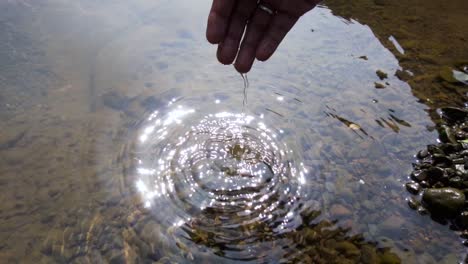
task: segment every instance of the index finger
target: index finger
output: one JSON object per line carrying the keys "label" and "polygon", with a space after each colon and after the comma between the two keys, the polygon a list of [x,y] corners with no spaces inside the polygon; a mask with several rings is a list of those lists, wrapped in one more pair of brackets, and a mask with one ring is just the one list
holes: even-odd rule
{"label": "index finger", "polygon": [[206,35],[209,42],[213,44],[218,44],[223,40],[227,30],[231,14],[234,8],[236,0],[213,0],[211,10],[208,18],[207,29]]}

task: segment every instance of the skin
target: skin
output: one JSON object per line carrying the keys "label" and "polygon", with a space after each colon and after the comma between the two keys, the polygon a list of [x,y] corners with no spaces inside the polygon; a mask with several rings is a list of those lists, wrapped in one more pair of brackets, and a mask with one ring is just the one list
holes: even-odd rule
{"label": "skin", "polygon": [[266,61],[271,57],[287,34],[292,28],[301,16],[314,8],[320,0],[263,0],[262,4],[277,12],[271,15],[263,10],[258,8],[257,0],[213,0],[212,7],[208,19],[207,31],[206,35],[209,42],[218,45],[217,58],[221,63],[226,65],[231,64],[235,61],[234,66],[238,72],[243,73],[249,72],[255,60]]}

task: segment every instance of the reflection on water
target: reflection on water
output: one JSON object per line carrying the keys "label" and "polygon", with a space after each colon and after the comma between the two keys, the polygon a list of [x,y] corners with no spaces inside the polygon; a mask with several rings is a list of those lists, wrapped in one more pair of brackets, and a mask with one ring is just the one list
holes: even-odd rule
{"label": "reflection on water", "polygon": [[[463,92],[458,83],[444,82],[444,88],[451,93],[439,98],[442,89],[421,89],[428,83],[438,84],[441,64],[459,72],[466,72],[466,63],[432,62],[414,51],[420,50],[412,40],[431,35],[417,30],[409,37],[384,10],[407,10],[402,4],[365,0],[361,6],[334,0],[304,16],[269,63],[258,63],[249,75],[248,103],[243,109],[243,79],[231,68],[216,63],[214,47],[207,44],[204,36],[206,15],[211,1],[158,1],[24,0],[0,2],[0,57],[4,63],[0,68],[0,258],[6,262],[163,263],[303,262],[308,263],[399,263],[452,263],[461,258],[465,250],[453,232],[407,208],[405,187],[415,151],[435,140],[436,134],[427,129],[435,124],[427,114],[432,106],[443,103],[460,103]],[[420,29],[419,25],[438,23],[421,15],[421,18],[406,18],[408,29]],[[448,26],[445,32],[457,43],[465,34],[457,26]],[[431,12],[432,1],[426,5],[408,4],[410,10]],[[444,56],[462,56],[460,45],[443,51]],[[375,17],[365,23],[369,9]],[[357,17],[344,14],[353,8]],[[392,23],[380,22],[381,17],[392,19]],[[378,81],[385,89],[374,89]],[[451,11],[458,18],[457,8]]]}
{"label": "reflection on water", "polygon": [[[154,216],[163,227],[180,226],[185,225],[189,234],[194,231],[206,233],[218,247],[224,246],[222,255],[227,258],[241,260],[255,259],[262,256],[261,250],[273,247],[279,248],[288,245],[275,241],[276,245],[264,240],[263,236],[274,237],[294,230],[300,223],[298,207],[307,199],[307,193],[303,189],[308,173],[300,159],[282,140],[284,131],[278,128],[270,127],[266,118],[228,112],[208,113],[199,120],[194,118],[196,110],[183,106],[184,100],[176,102],[170,101],[168,113],[156,112],[152,113],[141,129],[134,157],[137,176],[136,186],[141,195],[146,208],[155,212]],[[217,111],[213,107],[208,112]]]}

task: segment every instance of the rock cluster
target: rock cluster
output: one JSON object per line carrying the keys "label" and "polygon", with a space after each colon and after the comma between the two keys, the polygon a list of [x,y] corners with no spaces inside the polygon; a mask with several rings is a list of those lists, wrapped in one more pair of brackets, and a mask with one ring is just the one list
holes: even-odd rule
{"label": "rock cluster", "polygon": [[442,221],[450,221],[455,229],[462,230],[468,234],[468,206],[466,200],[468,196],[468,111],[464,108],[442,108],[438,112],[442,119],[442,124],[438,127],[441,143],[433,145],[428,145],[426,149],[420,151],[417,155],[417,162],[413,164],[414,171],[411,174],[411,182],[406,183],[406,188],[412,195],[418,195],[422,193],[420,200],[413,196],[409,201],[409,206],[413,209],[417,210],[422,213],[429,212],[434,219]]}

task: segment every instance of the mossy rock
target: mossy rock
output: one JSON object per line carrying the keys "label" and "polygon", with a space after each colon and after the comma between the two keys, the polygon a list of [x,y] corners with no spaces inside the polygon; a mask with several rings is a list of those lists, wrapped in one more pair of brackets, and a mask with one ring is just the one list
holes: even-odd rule
{"label": "mossy rock", "polygon": [[379,262],[377,263],[384,264],[399,264],[401,263],[401,259],[395,254],[387,251],[380,255],[379,258]]}

